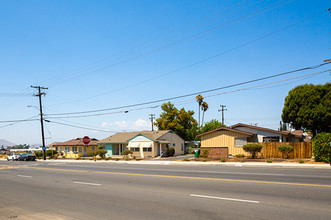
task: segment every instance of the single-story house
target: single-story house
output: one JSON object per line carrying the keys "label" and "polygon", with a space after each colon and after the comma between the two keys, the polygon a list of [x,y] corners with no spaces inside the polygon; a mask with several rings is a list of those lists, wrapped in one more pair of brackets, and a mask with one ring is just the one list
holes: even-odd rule
{"label": "single-story house", "polygon": [[246,140],[249,142],[302,142],[303,140],[303,132],[300,130],[296,130],[291,132],[289,131],[279,131],[267,128],[260,127],[246,124],[239,123],[229,127],[232,129],[248,132],[253,134],[255,134]]}
{"label": "single-story house", "polygon": [[133,156],[140,158],[152,157],[163,156],[166,154],[168,147],[172,146],[175,150],[175,155],[180,155],[184,154],[184,140],[172,131],[170,130],[163,130],[159,131],[152,131],[130,132],[125,132],[117,133],[105,139],[98,141],[98,145],[102,146],[108,151],[106,156],[110,156],[121,155],[125,150],[129,149],[133,152]]}
{"label": "single-story house", "polygon": [[241,123],[228,127],[221,127],[198,135],[201,139],[201,148],[227,148],[227,154],[235,155],[239,154],[243,154],[247,155],[247,152],[243,151],[242,146],[248,143],[265,142],[298,142],[302,141],[302,134],[285,131],[279,131],[250,125],[242,124]]}
{"label": "single-story house", "polygon": [[84,156],[89,156],[92,152],[96,152],[98,148],[98,143],[97,145],[98,140],[94,138],[91,138],[90,143],[86,145],[83,142],[83,138],[77,138],[64,142],[57,142],[52,145],[53,148],[64,156],[68,158],[78,158]]}

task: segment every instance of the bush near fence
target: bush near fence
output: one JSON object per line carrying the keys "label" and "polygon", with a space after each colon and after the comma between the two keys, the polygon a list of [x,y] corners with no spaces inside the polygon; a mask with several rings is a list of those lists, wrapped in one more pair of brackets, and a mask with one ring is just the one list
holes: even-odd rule
{"label": "bush near fence", "polygon": [[289,153],[289,158],[311,158],[312,156],[312,143],[308,142],[264,142],[262,143],[257,143],[262,145],[263,147],[259,155],[263,158],[287,158],[284,154],[279,151],[278,147],[281,145],[288,145],[293,146],[294,149],[293,152]]}

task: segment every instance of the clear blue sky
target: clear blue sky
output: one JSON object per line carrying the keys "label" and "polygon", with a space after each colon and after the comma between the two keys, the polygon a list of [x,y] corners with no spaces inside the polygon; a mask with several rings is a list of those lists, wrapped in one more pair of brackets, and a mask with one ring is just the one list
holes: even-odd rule
{"label": "clear blue sky", "polygon": [[[38,109],[26,107],[30,105],[38,107],[38,98],[33,96],[9,95],[4,93],[27,93],[32,94],[37,91],[29,86],[34,85],[48,87],[47,94],[43,99],[44,116],[52,123],[45,123],[46,144],[56,141],[64,141],[86,135],[100,139],[107,137],[113,133],[93,130],[129,131],[150,129],[149,114],[153,113],[158,117],[161,111],[159,103],[130,108],[119,109],[130,112],[80,118],[51,118],[49,114],[86,111],[123,106],[183,95],[225,86],[249,80],[323,63],[323,60],[330,58],[330,49],[331,17],[327,9],[331,7],[330,1],[286,0],[242,0],[225,1],[219,0],[197,1],[192,0],[140,1],[66,1],[14,1],[0,0],[0,72],[1,76],[0,103],[0,121],[26,119],[38,115]],[[225,124],[230,125],[238,123],[255,123],[259,126],[278,129],[285,97],[292,88],[305,83],[324,84],[330,81],[330,72],[227,94],[218,95],[204,98],[210,107],[205,114],[205,122],[214,119],[221,120],[221,115],[218,111],[220,104],[226,105]],[[19,123],[0,123],[0,139],[6,139],[17,144],[41,144],[41,136],[39,120]],[[202,94],[206,96],[304,75],[330,69],[330,64],[314,70],[304,71],[250,84]],[[198,119],[198,106],[193,95],[182,99],[172,100],[176,107],[195,111]],[[57,124],[54,122],[92,128],[88,130]],[[112,110],[98,113],[107,113],[116,111]]]}

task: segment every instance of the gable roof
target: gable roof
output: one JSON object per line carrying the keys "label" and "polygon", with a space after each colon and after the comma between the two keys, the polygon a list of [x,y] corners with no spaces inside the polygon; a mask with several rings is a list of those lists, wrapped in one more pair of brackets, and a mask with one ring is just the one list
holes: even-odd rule
{"label": "gable roof", "polygon": [[229,131],[242,134],[250,136],[256,135],[255,134],[248,132],[237,130],[225,127],[221,127],[216,129],[197,135],[197,137],[200,137],[205,135],[211,133],[218,131],[223,131],[221,130],[228,131]]}
{"label": "gable roof", "polygon": [[125,132],[117,133],[99,141],[98,143],[127,143],[128,141],[129,140],[139,135],[142,135],[154,141],[161,141],[157,139],[168,133],[172,131],[169,130],[162,130],[158,131],[149,131],[131,132]]}
{"label": "gable roof", "polygon": [[[52,145],[53,146],[84,146],[85,144],[83,142],[83,138],[75,138],[77,139],[73,139],[65,142],[57,142]],[[90,143],[86,146],[97,146],[97,144],[98,140],[94,138],[91,138]]]}
{"label": "gable roof", "polygon": [[244,127],[251,128],[257,130],[261,130],[275,133],[283,135],[293,136],[291,135],[298,137],[302,137],[302,132],[300,136],[300,132],[292,132],[294,133],[287,131],[279,131],[267,128],[260,127],[251,125],[243,124],[244,123],[240,123],[236,124],[232,126],[230,126],[231,129],[235,129],[239,127]]}

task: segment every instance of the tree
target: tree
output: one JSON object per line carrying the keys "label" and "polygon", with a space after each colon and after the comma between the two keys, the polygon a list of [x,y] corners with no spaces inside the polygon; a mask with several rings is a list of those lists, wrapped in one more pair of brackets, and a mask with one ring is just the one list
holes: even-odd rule
{"label": "tree", "polygon": [[327,83],[324,85],[319,85],[307,84],[296,87],[289,91],[288,95],[285,99],[284,107],[282,113],[282,119],[284,123],[289,123],[296,129],[311,130],[315,136],[319,132],[327,132],[330,130],[329,126],[331,119],[331,83]]}
{"label": "tree", "polygon": [[199,108],[199,123],[198,124],[200,128],[200,109],[203,102],[204,97],[200,94],[196,96],[196,99],[198,103],[199,107],[198,110]]}
{"label": "tree", "polygon": [[257,153],[258,153],[262,150],[263,146],[259,144],[247,144],[243,146],[243,150],[246,152],[252,153],[251,154],[253,159],[255,158]]}
{"label": "tree", "polygon": [[194,140],[195,138],[195,133],[193,129],[196,128],[196,124],[197,124],[196,120],[193,118],[194,112],[190,110],[187,111],[183,108],[179,110],[172,104],[169,102],[161,105],[161,109],[164,111],[160,114],[160,117],[156,119],[155,125],[157,126],[158,130],[171,130],[175,132],[175,133],[185,140]]}
{"label": "tree", "polygon": [[204,113],[207,111],[209,106],[208,107],[208,103],[204,102],[203,103],[202,101],[201,108],[203,112],[202,121],[201,126],[203,126],[204,118]]}
{"label": "tree", "polygon": [[225,127],[225,125],[222,125],[222,123],[215,119],[214,119],[210,121],[205,123],[200,130],[201,133],[203,133],[216,129],[221,127]]}

